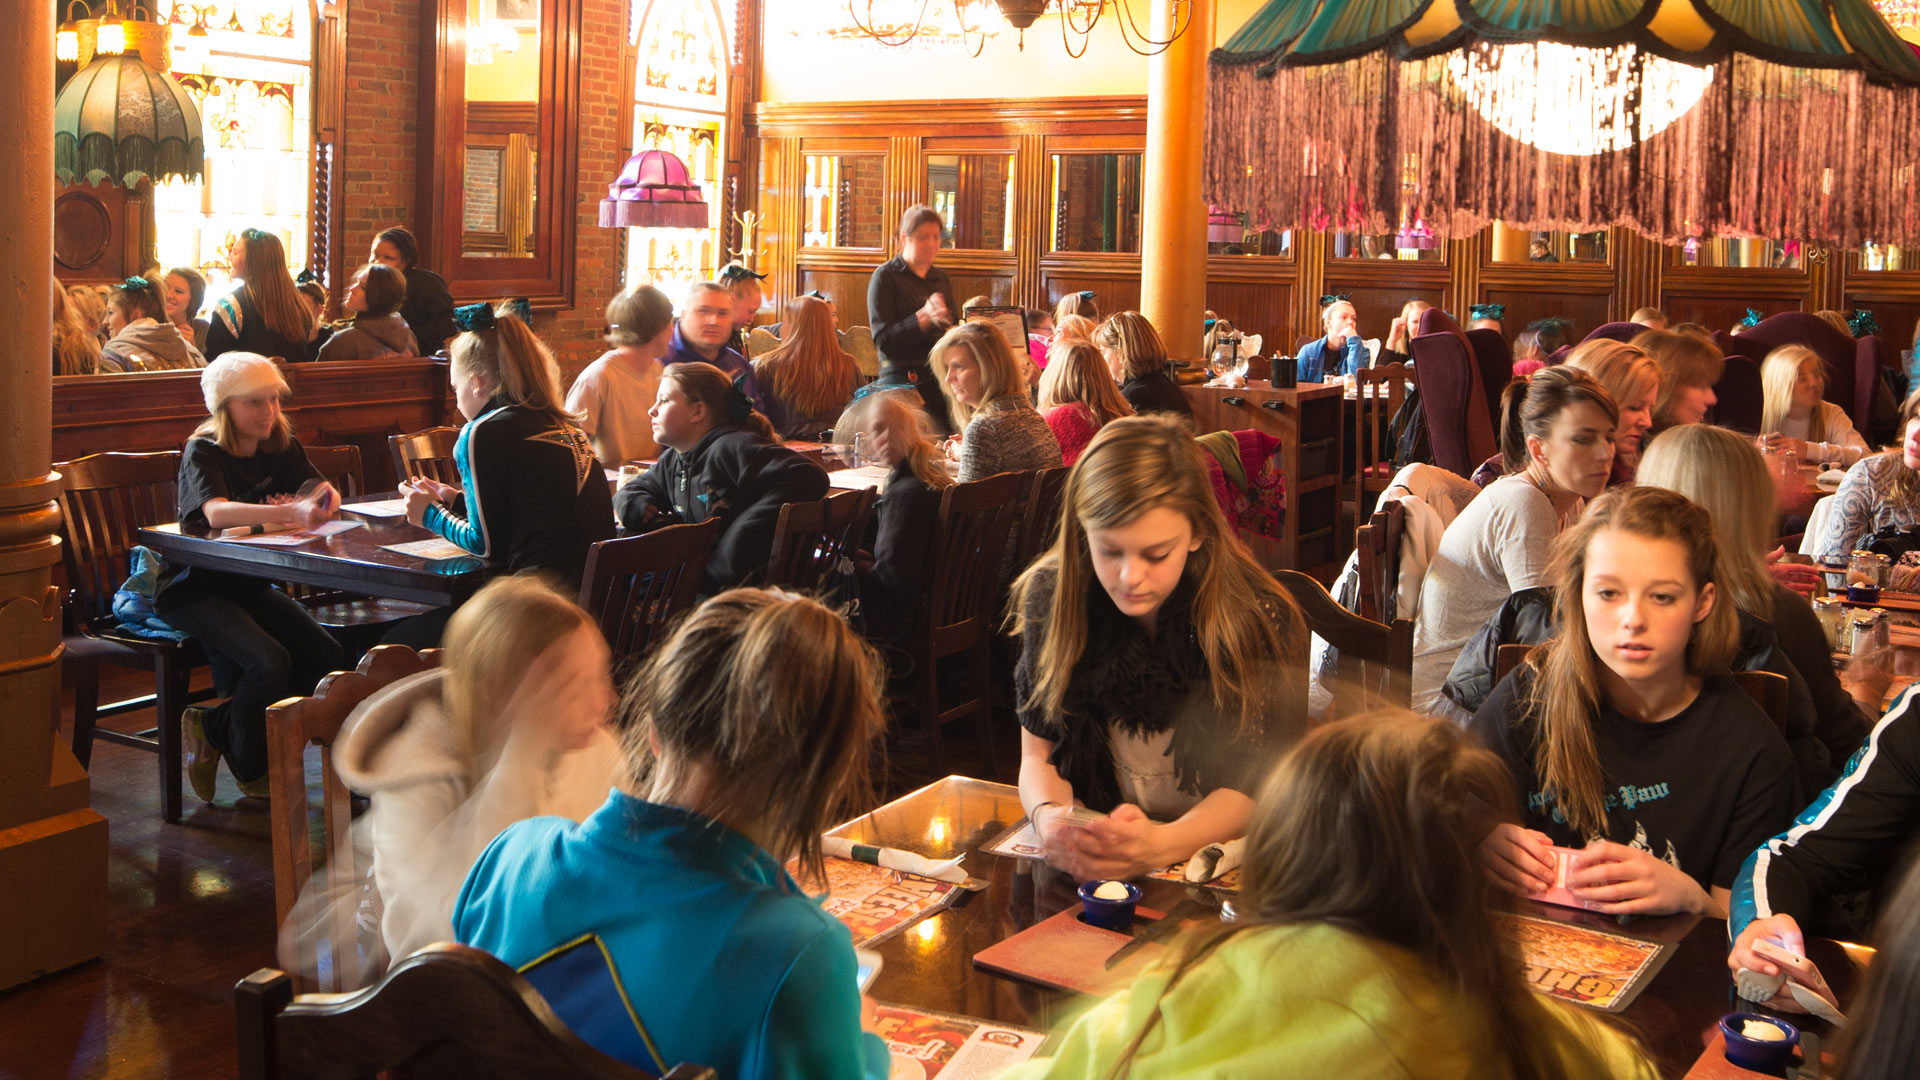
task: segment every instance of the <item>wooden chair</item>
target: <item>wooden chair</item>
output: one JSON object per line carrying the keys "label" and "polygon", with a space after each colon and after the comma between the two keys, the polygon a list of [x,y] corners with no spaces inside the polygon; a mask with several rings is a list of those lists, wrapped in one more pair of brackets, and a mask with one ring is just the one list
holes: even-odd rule
{"label": "wooden chair", "polygon": [[[524,977],[484,951],[452,943],[433,944],[398,962],[378,984],[353,994],[294,998],[290,977],[276,969],[262,968],[235,985],[238,1073],[242,1080],[352,1080],[390,1074],[416,1080],[477,1080],[493,1076],[526,1080],[642,1080],[656,1074],[610,1058],[575,1035]],[[712,1069],[680,1064],[664,1073],[664,1080],[714,1080]]]}
{"label": "wooden chair", "polygon": [[[73,753],[84,768],[88,763],[95,738],[158,753],[164,821],[179,822],[182,812],[181,717],[190,700],[189,683],[193,669],[207,662],[198,642],[153,640],[121,632],[111,609],[114,595],[128,577],[130,553],[140,528],[171,522],[177,517],[176,486],[180,453],[99,453],[54,466],[66,481],[60,495],[62,554],[71,597],[72,632],[64,636],[63,672],[75,687]],[[153,671],[155,694],[99,706],[99,666],[101,662]],[[131,734],[96,727],[96,719],[149,708],[156,710],[156,727],[153,731]]]}
{"label": "wooden chair", "polygon": [[717,519],[698,524],[668,526],[637,536],[597,542],[590,547],[578,601],[592,616],[607,639],[617,667],[638,662],[665,637],[673,620],[692,606],[697,597],[706,559],[720,526]]}
{"label": "wooden chair", "polygon": [[818,590],[839,561],[851,558],[859,549],[878,494],[874,489],[839,491],[817,501],[784,504],[778,517],[765,584],[806,592]]}
{"label": "wooden chair", "polygon": [[1535,646],[1527,644],[1504,644],[1497,647],[1494,675],[1494,686],[1498,686],[1510,673],[1524,662],[1528,654]]}
{"label": "wooden chair", "polygon": [[[991,718],[990,651],[996,624],[995,602],[1000,594],[1000,573],[1011,531],[1014,506],[1031,483],[1025,473],[1004,473],[971,482],[953,485],[942,491],[924,633],[915,633],[906,645],[911,667],[906,681],[935,775],[941,774],[943,761],[941,729],[947,723],[977,713],[982,716],[981,729],[990,765],[996,766]],[[967,696],[964,700],[942,707],[938,662],[954,656],[965,657]]]}
{"label": "wooden chair", "polygon": [[1063,466],[1034,470],[1026,497],[1026,508],[1022,524],[1016,567],[1023,570],[1052,543],[1057,533],[1070,467]]}
{"label": "wooden chair", "polygon": [[1410,709],[1414,625],[1410,619],[1396,619],[1390,624],[1381,624],[1344,610],[1317,580],[1295,570],[1273,571],[1276,582],[1290,594],[1300,609],[1309,630],[1327,641],[1340,655],[1333,692],[1334,704],[1329,718],[1359,715],[1380,708]]}
{"label": "wooden chair", "polygon": [[1396,499],[1389,502],[1355,532],[1360,584],[1357,607],[1359,616],[1377,623],[1390,624],[1396,618],[1400,571],[1400,555],[1405,525],[1405,506]]}
{"label": "wooden chair", "polygon": [[1404,404],[1408,368],[1403,363],[1393,363],[1358,370],[1353,377],[1355,392],[1354,457],[1355,467],[1354,512],[1356,519],[1368,513],[1373,500],[1368,495],[1386,490],[1395,472],[1391,454],[1392,423]]}
{"label": "wooden chair", "polygon": [[[368,596],[344,590],[323,588],[296,583],[284,583],[280,586],[290,596],[299,601],[320,624],[330,629],[385,625],[432,610],[432,605]],[[360,448],[353,445],[308,446],[304,448],[312,465],[346,499],[367,494]]]}
{"label": "wooden chair", "polygon": [[360,448],[352,445],[336,446],[304,446],[310,464],[346,499],[365,495],[366,487]]}
{"label": "wooden chair", "polygon": [[388,436],[397,476],[401,481],[411,476],[423,476],[451,486],[460,486],[461,480],[454,459],[454,449],[460,429],[455,427],[434,427],[417,432]]}
{"label": "wooden chair", "polygon": [[[332,746],[351,711],[377,691],[401,679],[440,665],[440,649],[417,652],[402,645],[378,645],[364,655],[354,672],[337,671],[321,679],[312,696],[286,699],[268,708],[266,722],[276,925],[286,927],[303,889],[314,875],[314,839],[306,778],[306,749],[318,746],[322,793],[318,840],[330,890],[354,890],[371,867],[353,865],[347,836],[351,822],[350,794],[332,766]],[[352,904],[331,904],[331,927],[294,926],[291,936],[298,939],[301,971],[323,971],[321,990],[343,989],[341,950],[361,947]],[[323,938],[328,944],[328,960],[323,970],[317,948]]]}

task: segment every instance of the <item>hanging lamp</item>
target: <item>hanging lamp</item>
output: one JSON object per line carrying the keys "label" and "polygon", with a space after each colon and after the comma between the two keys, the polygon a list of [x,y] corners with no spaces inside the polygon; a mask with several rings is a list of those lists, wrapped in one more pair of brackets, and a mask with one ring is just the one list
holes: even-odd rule
{"label": "hanging lamp", "polygon": [[687,167],[679,157],[665,150],[647,149],[632,155],[600,204],[599,224],[604,227],[630,227],[703,229],[709,225],[709,204],[705,201],[701,188],[690,179]]}
{"label": "hanging lamp", "polygon": [[62,88],[55,103],[55,175],[65,183],[108,181],[131,189],[144,177],[158,183],[177,177],[193,182],[202,176],[205,155],[200,112],[190,96],[170,75],[150,68],[135,54],[102,56],[75,74]]}

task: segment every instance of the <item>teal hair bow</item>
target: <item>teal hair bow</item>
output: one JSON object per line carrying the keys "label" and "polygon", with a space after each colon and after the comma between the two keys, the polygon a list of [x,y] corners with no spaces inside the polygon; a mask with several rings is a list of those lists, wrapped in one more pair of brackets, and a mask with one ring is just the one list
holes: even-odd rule
{"label": "teal hair bow", "polygon": [[1097,294],[1092,290],[1082,290],[1077,293],[1078,297],[1084,300],[1093,300]]}
{"label": "teal hair bow", "polygon": [[1876,319],[1870,311],[1863,309],[1856,309],[1846,318],[1852,334],[1855,338],[1879,335],[1881,331]]}
{"label": "teal hair bow", "polygon": [[[484,303],[456,306],[453,316],[456,327],[465,332],[477,332],[492,329],[497,325],[497,315],[494,305]],[[506,309],[506,314],[516,317],[524,323],[530,323],[531,315],[530,301],[525,297],[501,302],[500,307]]]}
{"label": "teal hair bow", "polygon": [[136,275],[128,277],[119,285],[120,290],[128,292],[148,290],[153,284],[145,277]]}
{"label": "teal hair bow", "polygon": [[1486,319],[1496,321],[1504,321],[1505,305],[1496,303],[1486,303],[1470,305],[1470,320]]}
{"label": "teal hair bow", "polygon": [[1337,302],[1351,302],[1351,293],[1342,293],[1340,294],[1334,294],[1322,295],[1319,299],[1319,305],[1323,309]]}
{"label": "teal hair bow", "polygon": [[317,282],[319,280],[310,268],[303,268],[294,278],[296,285],[304,285]]}
{"label": "teal hair bow", "polygon": [[1748,307],[1744,316],[1739,323],[1743,327],[1751,327],[1756,325],[1762,320],[1763,316],[1756,310]]}

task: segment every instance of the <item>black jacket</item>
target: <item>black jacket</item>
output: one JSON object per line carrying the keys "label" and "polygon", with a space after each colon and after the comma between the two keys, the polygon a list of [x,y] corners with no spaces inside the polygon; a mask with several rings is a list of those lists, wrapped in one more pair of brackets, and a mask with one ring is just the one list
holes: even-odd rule
{"label": "black jacket", "polygon": [[219,300],[213,309],[204,356],[209,363],[229,351],[250,352],[291,363],[311,361],[316,345],[311,337],[298,341],[285,337],[268,326],[255,306],[249,289],[244,287]]}
{"label": "black jacket", "polygon": [[454,305],[446,282],[439,274],[423,268],[415,267],[404,272],[407,285],[406,295],[399,312],[414,333],[421,356],[432,356],[439,352],[446,341],[459,332],[452,318]]}
{"label": "black jacket", "polygon": [[786,503],[823,499],[829,487],[825,471],[809,460],[753,432],[732,424],[713,427],[687,455],[667,448],[653,466],[620,489],[613,501],[620,522],[631,534],[675,524],[698,524],[713,518],[721,520],[721,530],[708,557],[701,592],[711,594],[746,583],[767,567],[780,509]]}
{"label": "black jacket", "polygon": [[919,624],[931,583],[931,557],[937,526],[942,492],[924,483],[904,460],[890,471],[884,493],[876,506],[877,531],[871,560],[864,560],[859,569],[862,608],[870,636],[881,642],[899,642]]}
{"label": "black jacket", "polygon": [[1129,379],[1121,387],[1121,393],[1137,413],[1171,413],[1191,419],[1193,415],[1191,406],[1177,382],[1170,376],[1163,372]]}
{"label": "black jacket", "polygon": [[[1767,671],[1787,678],[1789,686],[1785,737],[1794,757],[1801,794],[1818,791],[1832,781],[1845,755],[1833,756],[1828,744],[1845,745],[1857,715],[1850,708],[1840,718],[1823,716],[1817,709],[1808,681],[1780,646],[1772,623],[1740,611],[1740,644],[1731,668],[1737,671]],[[1441,692],[1468,713],[1477,713],[1495,687],[1494,676],[1499,645],[1541,643],[1558,631],[1552,587],[1536,587],[1515,592],[1459,653]]]}

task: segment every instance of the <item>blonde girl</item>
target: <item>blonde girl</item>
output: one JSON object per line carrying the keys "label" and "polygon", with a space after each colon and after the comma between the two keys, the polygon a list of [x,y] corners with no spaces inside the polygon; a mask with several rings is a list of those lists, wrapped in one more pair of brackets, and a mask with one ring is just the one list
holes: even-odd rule
{"label": "blonde girl", "polygon": [[[309,694],[319,678],[342,664],[341,647],[302,606],[262,578],[191,567],[162,567],[154,608],[166,622],[199,641],[209,655],[216,689],[227,697],[223,702],[187,708],[183,721],[187,777],[197,797],[208,803],[215,797],[218,763],[224,757],[243,795],[267,796],[265,711],[284,696]],[[229,352],[201,371],[201,388],[209,417],[189,439],[182,452],[177,485],[177,518],[189,530],[312,526],[330,518],[340,499],[310,462],[281,407],[289,389],[276,364],[260,355]]]}
{"label": "blonde girl", "polygon": [[[824,888],[822,832],[872,804],[868,768],[872,742],[883,730],[879,663],[839,615],[810,599],[779,591],[737,589],[713,597],[692,613],[628,684],[620,710],[628,772],[583,825],[547,817],[513,824],[479,859],[457,901],[453,921],[458,940],[489,951],[542,985],[541,959],[584,942],[592,960],[618,984],[618,993],[549,995],[566,1026],[597,1047],[660,1075],[674,1062],[697,1061],[738,1080],[799,1076],[885,1079],[890,1066],[884,1042],[862,1030],[855,957],[848,928],[819,907]],[[782,867],[796,860],[805,889]]]}
{"label": "blonde girl", "polygon": [[475,860],[508,824],[547,814],[582,821],[603,802],[622,765],[618,744],[605,725],[614,702],[608,647],[598,627],[573,601],[533,575],[495,578],[457,611],[447,625],[441,666],[393,683],[354,708],[335,743],[333,762],[346,786],[372,800],[362,828],[383,910],[379,929],[387,956],[397,960],[429,943],[453,939],[453,902]]}
{"label": "blonde girl", "polygon": [[[1165,419],[1131,416],[1103,427],[1069,475],[1057,539],[1016,582],[1011,605],[1023,651],[1014,676],[1022,732],[1021,799],[1052,863],[1082,878],[1129,877],[1184,860],[1205,845],[1242,835],[1252,807],[1251,794],[1274,760],[1303,732],[1306,631],[1295,605],[1228,530],[1194,440]],[[1078,804],[1108,815],[1088,829],[1068,827],[1061,816]]]}
{"label": "blonde girl", "polygon": [[1618,421],[1615,431],[1615,455],[1609,486],[1632,482],[1646,440],[1653,425],[1653,415],[1660,384],[1659,369],[1648,355],[1638,347],[1611,339],[1597,338],[1581,343],[1570,352],[1565,363],[1590,375],[1604,388],[1617,407]]}
{"label": "blonde girl", "polygon": [[1501,896],[1473,866],[1475,847],[1514,798],[1502,763],[1449,723],[1403,715],[1357,717],[1317,728],[1265,778],[1248,828],[1244,871],[1233,925],[1198,933],[1122,992],[1097,1006],[1049,1040],[1049,1055],[1002,1074],[1011,1080],[1198,1076],[1472,1076],[1513,1080],[1649,1080],[1657,1074],[1632,1041],[1595,1016],[1531,992],[1509,950]]}
{"label": "blonde girl", "polygon": [[1836,462],[1844,467],[1853,465],[1868,453],[1868,445],[1840,406],[1823,399],[1826,386],[1826,362],[1807,346],[1788,344],[1770,351],[1761,368],[1763,399],[1761,430],[1768,448],[1791,451],[1804,463]]}
{"label": "blonde girl", "polygon": [[1566,886],[1591,910],[1617,915],[1692,913],[1724,917],[1734,878],[1747,855],[1788,823],[1795,806],[1794,760],[1775,725],[1726,674],[1740,639],[1714,525],[1706,511],[1673,491],[1636,486],[1603,494],[1556,546],[1553,572],[1560,635],[1535,649],[1524,666],[1499,685],[1471,721],[1474,734],[1505,760],[1522,795],[1522,825],[1503,824],[1489,834],[1480,861],[1499,884],[1520,895],[1532,895],[1556,883],[1553,846],[1574,849]]}
{"label": "blonde girl", "polygon": [[172,323],[165,321],[164,301],[156,284],[144,277],[131,277],[113,288],[108,298],[107,327],[109,338],[99,355],[99,366],[107,371],[173,370],[205,367],[205,358]]}
{"label": "blonde girl", "polygon": [[1398,362],[1408,362],[1411,358],[1411,340],[1419,333],[1418,326],[1421,313],[1434,305],[1419,299],[1410,299],[1403,307],[1399,315],[1392,321],[1388,337],[1383,344],[1376,363],[1381,365]]}
{"label": "blonde girl", "polygon": [[1192,408],[1171,373],[1169,356],[1163,340],[1145,316],[1136,311],[1122,311],[1102,322],[1091,336],[1091,341],[1100,351],[1114,380],[1121,385],[1121,393],[1137,414],[1168,413],[1180,417],[1190,430],[1193,424]]}
{"label": "blonde girl", "polygon": [[261,229],[245,228],[228,249],[232,277],[245,283],[213,305],[205,354],[209,361],[230,350],[247,351],[292,362],[309,361],[311,344],[318,332],[318,320],[295,286],[279,236]]}
{"label": "blonde girl", "polygon": [[102,349],[99,336],[78,304],[70,298],[69,292],[55,279],[52,284],[53,318],[53,375],[87,375],[99,372]]}
{"label": "blonde girl", "polygon": [[588,437],[564,409],[556,365],[548,349],[527,326],[524,300],[493,306],[478,304],[456,309],[456,322],[463,332],[450,343],[450,375],[458,409],[468,421],[455,442],[454,455],[462,484],[457,488],[418,476],[403,483],[408,520],[513,573],[542,569],[566,584],[578,584],[590,544],[613,537],[614,520],[609,489]]}
{"label": "blonde girl", "polygon": [[918,624],[931,578],[930,552],[934,549],[941,493],[954,482],[933,439],[932,424],[914,394],[898,391],[870,394],[853,405],[837,428],[862,434],[869,454],[890,469],[886,483],[875,511],[877,524],[871,555],[858,561],[861,603],[869,636],[879,642],[899,641]]}
{"label": "blonde girl", "polygon": [[1083,290],[1063,295],[1056,303],[1052,315],[1055,326],[1060,326],[1070,317],[1085,319],[1097,325],[1101,318],[1098,307],[1095,302],[1096,294],[1090,290]]}
{"label": "blonde girl", "polygon": [[1103,359],[1092,345],[1080,342],[1064,342],[1051,349],[1050,361],[1041,378],[1037,406],[1060,447],[1064,464],[1073,465],[1098,430],[1111,421],[1134,414],[1133,408],[1121,394],[1109,374]]}
{"label": "blonde girl", "polygon": [[943,335],[929,355],[947,397],[950,413],[963,430],[948,446],[949,454],[959,462],[959,481],[968,482],[1003,472],[1055,467],[1061,464],[1059,446],[1027,395],[1026,374],[999,331],[990,325],[976,322],[958,324]]}
{"label": "blonde girl", "polygon": [[768,398],[775,414],[783,417],[778,431],[783,437],[810,439],[829,428],[846,407],[862,380],[855,360],[840,349],[828,303],[804,294],[788,302],[780,345],[753,362],[756,383]]}

